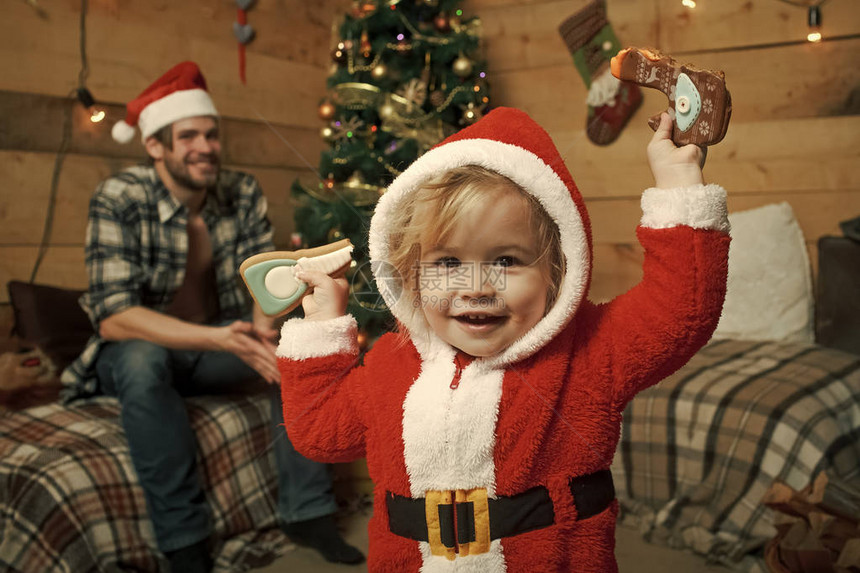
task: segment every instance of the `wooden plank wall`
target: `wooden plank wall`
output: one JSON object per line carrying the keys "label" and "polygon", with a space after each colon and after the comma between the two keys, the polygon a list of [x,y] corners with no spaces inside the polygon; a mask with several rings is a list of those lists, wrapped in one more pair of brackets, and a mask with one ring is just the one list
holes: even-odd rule
{"label": "wooden plank wall", "polygon": [[[223,164],[255,174],[268,197],[278,243],[285,245],[294,226],[288,188],[297,176],[307,183],[316,182],[315,168],[324,145],[318,134],[321,123],[315,114],[328,74],[332,21],[343,10],[342,1],[259,0],[248,13],[248,21],[256,29],[256,38],[247,48],[247,86],[238,81],[237,44],[231,32],[237,9],[234,0],[137,1],[129,0],[89,0],[86,27],[89,89],[108,111],[107,121],[92,125],[82,107],[68,96],[77,86],[81,62],[79,48],[80,0],[45,0],[37,3],[9,2],[0,23],[0,268],[0,303],[8,301],[5,285],[10,279],[29,280],[38,254],[48,209],[51,181],[67,115],[72,119],[71,135],[60,173],[53,226],[44,260],[36,277],[36,282],[84,289],[83,245],[88,201],[98,182],[117,170],[146,158],[138,138],[130,145],[119,145],[110,138],[110,126],[124,115],[124,104],[171,66],[188,58],[200,64],[222,119]],[[0,328],[8,333],[9,308],[0,304]]]}
{"label": "wooden plank wall", "polygon": [[[297,176],[312,183],[321,143],[316,109],[328,72],[332,21],[349,6],[349,0],[259,0],[248,16],[258,35],[248,49],[248,86],[240,85],[236,68],[236,44],[231,33],[236,4],[227,0],[90,1],[87,23],[89,66],[88,85],[97,98],[108,103],[109,121],[94,127],[67,97],[77,84],[80,0],[42,0],[40,14],[27,2],[11,2],[0,22],[0,266],[0,281],[29,278],[37,255],[49,199],[50,184],[67,108],[72,111],[73,135],[62,167],[53,232],[36,281],[72,287],[85,286],[82,248],[87,201],[98,180],[144,156],[139,142],[125,147],[111,142],[108,125],[123,115],[121,105],[176,61],[194,58],[204,70],[215,101],[223,115],[225,163],[257,174],[271,203],[280,243],[284,243],[293,226],[288,184]],[[701,0],[694,12],[682,7],[679,0],[608,0],[609,19],[623,44],[653,46],[706,67],[725,69],[734,102],[733,121],[726,140],[711,150],[705,176],[728,187],[732,211],[785,200],[793,206],[814,256],[817,237],[838,232],[837,223],[860,212],[860,65],[860,4],[854,0],[829,0],[822,9],[826,42],[806,44],[805,10],[774,0]],[[592,298],[604,300],[637,282],[642,257],[633,232],[639,216],[638,196],[651,181],[643,151],[650,134],[644,120],[666,105],[662,94],[644,89],[645,102],[618,141],[607,147],[596,147],[585,138],[585,88],[556,29],[562,20],[586,4],[584,0],[465,0],[464,11],[481,16],[494,104],[520,106],[548,128],[585,195],[593,222],[596,254]],[[0,290],[0,304],[6,300],[5,288]]]}
{"label": "wooden plank wall", "polygon": [[[608,18],[622,44],[656,48],[704,68],[725,70],[733,101],[733,116],[726,139],[710,150],[704,175],[729,189],[729,210],[742,210],[780,201],[790,202],[803,230],[814,265],[818,237],[838,233],[838,222],[860,214],[860,1],[830,0],[822,7],[824,43],[806,43],[806,10],[774,0],[700,0],[694,11],[682,6],[680,0],[607,0]],[[649,116],[666,107],[665,96],[654,90],[643,90],[644,102],[618,140],[605,148],[592,145],[584,134],[586,89],[557,30],[559,23],[586,4],[585,0],[466,0],[467,11],[481,16],[493,102],[523,108],[550,132],[586,199],[594,228],[595,268],[591,297],[600,301],[625,291],[640,279],[641,252],[633,233],[640,215],[639,194],[652,183],[643,151],[651,133],[645,122]]]}

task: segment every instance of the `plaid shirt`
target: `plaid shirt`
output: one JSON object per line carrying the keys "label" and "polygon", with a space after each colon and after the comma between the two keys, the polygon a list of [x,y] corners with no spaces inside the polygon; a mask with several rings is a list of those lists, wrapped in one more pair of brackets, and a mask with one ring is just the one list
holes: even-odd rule
{"label": "plaid shirt", "polygon": [[[169,193],[152,166],[140,165],[125,170],[101,183],[90,202],[85,252],[90,290],[81,298],[81,305],[88,314],[96,330],[80,357],[63,372],[61,379],[65,386],[63,396],[65,400],[97,394],[94,366],[103,341],[98,335],[99,324],[107,317],[133,306],[141,306],[163,312],[168,308],[184,279],[188,248],[187,222],[188,210]],[[251,312],[252,300],[237,275],[239,264],[252,255],[274,249],[272,228],[266,214],[267,203],[257,182],[251,175],[222,169],[216,191],[208,194],[201,214],[209,230],[220,310],[219,321],[241,318]]]}

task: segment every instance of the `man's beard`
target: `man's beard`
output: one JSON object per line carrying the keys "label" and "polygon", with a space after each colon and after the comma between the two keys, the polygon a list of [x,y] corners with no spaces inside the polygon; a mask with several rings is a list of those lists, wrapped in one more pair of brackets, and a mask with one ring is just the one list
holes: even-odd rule
{"label": "man's beard", "polygon": [[175,159],[169,155],[167,155],[164,162],[165,168],[174,180],[181,185],[189,189],[199,191],[204,191],[214,188],[217,182],[220,169],[220,165],[217,156],[198,156],[194,159],[197,160],[207,157],[212,160],[216,170],[210,175],[205,175],[201,178],[193,178],[190,172],[185,158]]}

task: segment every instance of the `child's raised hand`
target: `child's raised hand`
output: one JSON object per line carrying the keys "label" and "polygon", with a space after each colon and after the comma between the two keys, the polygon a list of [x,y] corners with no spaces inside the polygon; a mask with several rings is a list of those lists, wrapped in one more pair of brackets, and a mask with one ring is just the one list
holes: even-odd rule
{"label": "child's raised hand", "polygon": [[311,320],[325,320],[345,315],[348,297],[348,284],[346,278],[333,278],[324,272],[316,270],[302,270],[296,272],[295,277],[307,283],[312,292],[301,299],[306,319]]}
{"label": "child's raised hand", "polygon": [[647,154],[651,170],[655,180],[656,187],[666,189],[684,187],[703,183],[702,169],[707,153],[707,149],[690,144],[678,148],[672,141],[672,120],[668,113],[663,112],[660,123],[647,147]]}

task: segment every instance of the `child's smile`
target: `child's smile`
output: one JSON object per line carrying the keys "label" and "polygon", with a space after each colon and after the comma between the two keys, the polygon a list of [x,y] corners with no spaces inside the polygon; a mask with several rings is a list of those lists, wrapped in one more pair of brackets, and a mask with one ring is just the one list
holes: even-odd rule
{"label": "child's smile", "polygon": [[422,248],[419,279],[420,304],[428,324],[435,334],[459,350],[476,357],[492,356],[504,350],[538,323],[546,311],[547,287],[541,267],[540,255],[531,225],[528,203],[515,191],[502,188],[487,190],[487,200],[466,213],[451,233],[436,245]]}

